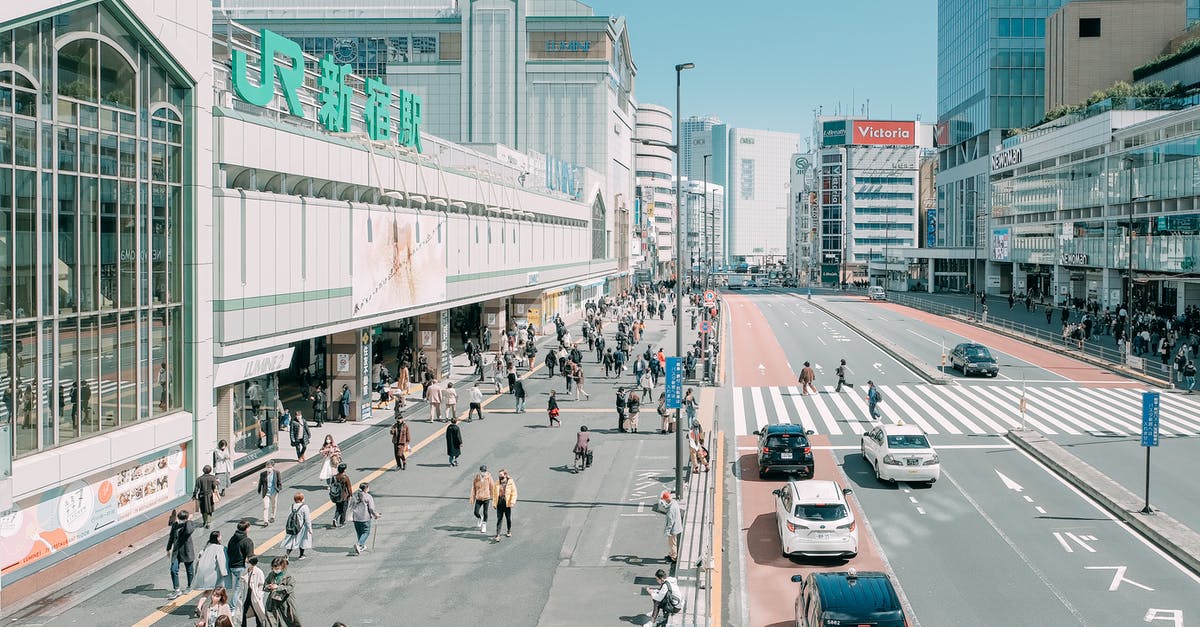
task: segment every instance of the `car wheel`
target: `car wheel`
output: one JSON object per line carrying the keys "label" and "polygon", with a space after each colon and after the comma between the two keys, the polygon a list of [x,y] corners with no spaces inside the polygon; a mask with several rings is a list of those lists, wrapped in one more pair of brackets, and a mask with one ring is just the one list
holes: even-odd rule
{"label": "car wheel", "polygon": [[994,372],[989,375],[989,376],[993,378],[997,377],[998,376],[998,372]]}
{"label": "car wheel", "polygon": [[877,481],[881,483],[887,483],[885,479],[881,475],[879,470],[878,461],[874,465],[874,470]]}
{"label": "car wheel", "polygon": [[762,479],[766,479],[767,477],[767,471],[763,469],[760,468],[758,472],[759,478]]}
{"label": "car wheel", "polygon": [[857,551],[853,553],[850,553],[846,555],[846,559],[850,560],[856,558],[858,555]]}
{"label": "car wheel", "polygon": [[865,462],[866,458],[865,445],[860,443],[860,454]]}

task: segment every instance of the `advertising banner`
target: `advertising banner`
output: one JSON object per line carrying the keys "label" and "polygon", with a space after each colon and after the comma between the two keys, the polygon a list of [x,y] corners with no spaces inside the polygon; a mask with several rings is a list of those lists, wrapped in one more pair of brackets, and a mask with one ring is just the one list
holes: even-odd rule
{"label": "advertising banner", "polygon": [[927,230],[926,247],[936,247],[937,238],[936,236],[937,228],[937,209],[933,208],[927,209]]}
{"label": "advertising banner", "polygon": [[853,138],[850,143],[857,145],[902,145],[907,146],[916,145],[917,141],[915,122],[909,121],[884,121],[854,120],[853,125]]}
{"label": "advertising banner", "polygon": [[991,257],[993,261],[1010,261],[1011,242],[1010,237],[1010,231],[1007,227],[1003,229],[993,229],[992,234],[992,255]]}
{"label": "advertising banner", "polygon": [[439,232],[440,222],[438,216],[425,216],[393,211],[372,210],[355,205],[354,216],[352,291],[353,319],[434,303],[446,299],[445,245]]}
{"label": "advertising banner", "polygon": [[822,123],[822,130],[821,145],[826,146],[843,145],[847,143],[847,122],[843,120],[829,121]]}
{"label": "advertising banner", "polygon": [[0,516],[0,568],[4,574],[28,566],[52,554],[84,541],[108,528],[128,521],[186,495],[186,443],[149,455],[132,464],[97,477],[76,481],[15,505]]}

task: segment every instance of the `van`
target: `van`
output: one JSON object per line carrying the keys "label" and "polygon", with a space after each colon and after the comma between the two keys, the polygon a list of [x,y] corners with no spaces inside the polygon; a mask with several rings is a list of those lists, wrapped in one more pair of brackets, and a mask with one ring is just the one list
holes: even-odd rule
{"label": "van", "polygon": [[792,581],[801,584],[795,607],[796,622],[798,627],[827,627],[851,625],[858,627],[906,627],[907,622],[899,597],[887,573],[875,571],[857,572],[853,568],[846,571],[812,573],[792,576]]}
{"label": "van", "polygon": [[886,292],[882,286],[871,286],[869,289],[869,297],[871,301],[878,300],[886,300],[887,298]]}

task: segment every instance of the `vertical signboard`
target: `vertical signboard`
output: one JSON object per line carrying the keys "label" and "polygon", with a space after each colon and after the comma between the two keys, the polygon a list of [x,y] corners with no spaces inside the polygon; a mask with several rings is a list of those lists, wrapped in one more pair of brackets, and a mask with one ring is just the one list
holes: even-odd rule
{"label": "vertical signboard", "polygon": [[669,409],[680,409],[682,405],[683,387],[682,366],[680,357],[667,357],[665,367],[665,385],[664,396],[666,400],[665,406]]}
{"label": "vertical signboard", "polygon": [[440,372],[442,376],[449,376],[451,369],[450,328],[449,310],[444,310],[440,312],[439,324],[440,340]]}
{"label": "vertical signboard", "polygon": [[1142,447],[1154,447],[1159,445],[1160,393],[1156,392],[1144,392],[1142,396]]}
{"label": "vertical signboard", "polygon": [[371,399],[372,394],[371,385],[372,363],[372,346],[370,330],[365,329],[360,332],[360,368],[359,372],[360,378],[360,396],[359,419],[365,421],[371,417],[372,406]]}

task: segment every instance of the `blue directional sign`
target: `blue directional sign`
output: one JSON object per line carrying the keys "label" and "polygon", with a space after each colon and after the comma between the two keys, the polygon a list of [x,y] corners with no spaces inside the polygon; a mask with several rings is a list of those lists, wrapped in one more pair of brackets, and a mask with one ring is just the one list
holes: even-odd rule
{"label": "blue directional sign", "polygon": [[1142,446],[1147,447],[1159,446],[1160,397],[1160,392],[1144,392],[1142,396]]}
{"label": "blue directional sign", "polygon": [[665,406],[669,409],[678,409],[682,407],[683,387],[683,381],[682,360],[678,357],[666,357],[665,372],[666,376],[664,396],[666,400]]}

